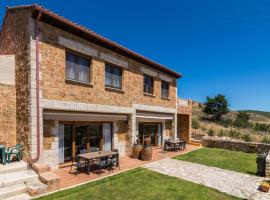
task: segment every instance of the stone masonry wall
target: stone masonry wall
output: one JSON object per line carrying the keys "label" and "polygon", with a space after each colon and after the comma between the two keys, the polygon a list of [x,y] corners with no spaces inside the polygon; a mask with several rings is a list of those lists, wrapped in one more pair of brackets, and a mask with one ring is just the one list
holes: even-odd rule
{"label": "stone masonry wall", "polygon": [[249,153],[268,153],[270,149],[270,144],[255,143],[249,142],[234,141],[226,140],[207,139],[202,139],[202,145],[206,147],[219,148],[237,151],[241,151]]}
{"label": "stone masonry wall", "polygon": [[[143,72],[140,70],[142,66],[148,69],[147,67],[142,64],[93,44],[76,36],[70,34],[52,26],[43,23],[41,28],[42,34],[42,41],[40,49],[42,60],[42,84],[43,98],[48,99],[86,103],[102,104],[118,106],[131,107],[133,103],[175,108],[176,106],[176,80],[172,78],[169,94],[170,94],[169,100],[161,99],[160,89],[161,87],[161,80],[159,76],[155,77],[154,88],[154,96],[145,96],[143,93]],[[65,81],[65,59],[66,47],[59,44],[59,38],[67,38],[71,46],[75,42],[80,42],[79,45],[86,45],[82,49],[91,48],[96,56],[91,56],[91,84],[88,85],[74,84]],[[123,64],[123,73],[122,90],[120,91],[105,89],[104,83],[105,75],[105,61],[102,59],[105,55],[113,60],[121,61]],[[153,73],[157,72],[153,69],[149,69]]]}
{"label": "stone masonry wall", "polygon": [[30,68],[29,57],[29,37],[28,26],[30,14],[22,11],[16,14],[11,12],[7,14],[2,27],[2,31],[0,34],[0,54],[10,54],[15,55],[15,69],[16,75],[15,79],[16,83],[16,95],[13,96],[15,102],[16,98],[16,122],[17,142],[23,143],[26,155],[29,150],[29,104],[30,106],[29,97],[29,72]]}
{"label": "stone masonry wall", "polygon": [[0,82],[0,144],[7,146],[11,146],[16,144],[16,101],[15,97],[16,95],[15,86],[2,84]]}

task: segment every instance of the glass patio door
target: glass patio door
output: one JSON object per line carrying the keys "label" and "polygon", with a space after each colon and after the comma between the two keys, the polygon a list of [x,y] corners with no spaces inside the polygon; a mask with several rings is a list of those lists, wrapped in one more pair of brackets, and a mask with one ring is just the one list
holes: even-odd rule
{"label": "glass patio door", "polygon": [[152,138],[151,139],[151,144],[154,146],[158,146],[162,145],[162,139],[161,128],[161,124],[157,123],[139,123],[139,138],[141,142],[143,142],[143,138],[148,137]]}

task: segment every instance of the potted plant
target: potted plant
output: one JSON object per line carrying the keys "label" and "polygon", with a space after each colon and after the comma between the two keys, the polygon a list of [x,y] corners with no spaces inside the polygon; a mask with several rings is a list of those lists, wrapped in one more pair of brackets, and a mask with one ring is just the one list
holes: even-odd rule
{"label": "potted plant", "polygon": [[268,192],[270,188],[270,183],[266,181],[263,181],[260,185],[260,190],[263,192]]}
{"label": "potted plant", "polygon": [[140,139],[136,139],[136,141],[134,143],[132,150],[132,158],[135,158],[140,159],[141,155],[141,152],[143,148],[143,146],[140,141]]}

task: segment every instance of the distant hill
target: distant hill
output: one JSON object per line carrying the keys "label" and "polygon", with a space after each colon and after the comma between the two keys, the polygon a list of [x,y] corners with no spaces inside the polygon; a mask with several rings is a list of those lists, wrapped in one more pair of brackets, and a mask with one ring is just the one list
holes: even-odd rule
{"label": "distant hill", "polygon": [[270,124],[270,112],[261,111],[253,110],[240,110],[250,114],[250,121],[254,126],[246,129],[236,128],[231,124],[236,118],[236,116],[239,111],[232,111],[228,113],[228,114],[224,116],[224,121],[221,123],[216,123],[210,120],[207,120],[208,116],[203,113],[203,104],[197,103],[193,103],[192,137],[198,139],[204,135],[208,135],[209,130],[214,130],[215,135],[219,135],[224,134],[229,136],[235,134],[245,136],[246,134],[250,135],[252,141],[270,143],[270,132],[258,132],[254,130],[255,123],[264,124]]}
{"label": "distant hill", "polygon": [[270,118],[270,112],[261,111],[253,110],[240,110],[248,113],[252,113],[264,116],[268,118]]}

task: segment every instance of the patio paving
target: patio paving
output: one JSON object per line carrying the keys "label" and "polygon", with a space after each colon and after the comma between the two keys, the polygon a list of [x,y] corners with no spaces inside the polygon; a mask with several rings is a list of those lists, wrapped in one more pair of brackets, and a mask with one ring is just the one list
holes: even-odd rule
{"label": "patio paving", "polygon": [[167,158],[162,160],[146,164],[144,167],[151,170],[157,172],[189,181],[207,186],[208,187],[216,189],[220,191],[240,198],[256,200],[270,200],[270,193],[266,193],[260,192],[257,189],[259,185],[264,179],[259,177],[249,175],[231,171],[203,165],[194,163]]}
{"label": "patio paving", "polygon": [[92,172],[89,176],[85,173],[80,173],[77,175],[71,174],[69,173],[70,169],[70,167],[65,167],[61,168],[58,170],[53,171],[60,179],[60,189],[62,189],[85,183],[91,181],[92,181],[112,175],[113,175],[132,169],[145,165],[145,164],[168,158],[183,154],[197,149],[201,147],[191,145],[186,145],[186,149],[184,151],[174,152],[164,152],[162,148],[154,149],[153,152],[152,160],[150,161],[143,161],[136,159],[128,157],[120,157],[120,171],[117,167],[113,172],[113,173],[108,174],[106,170],[101,176]]}

